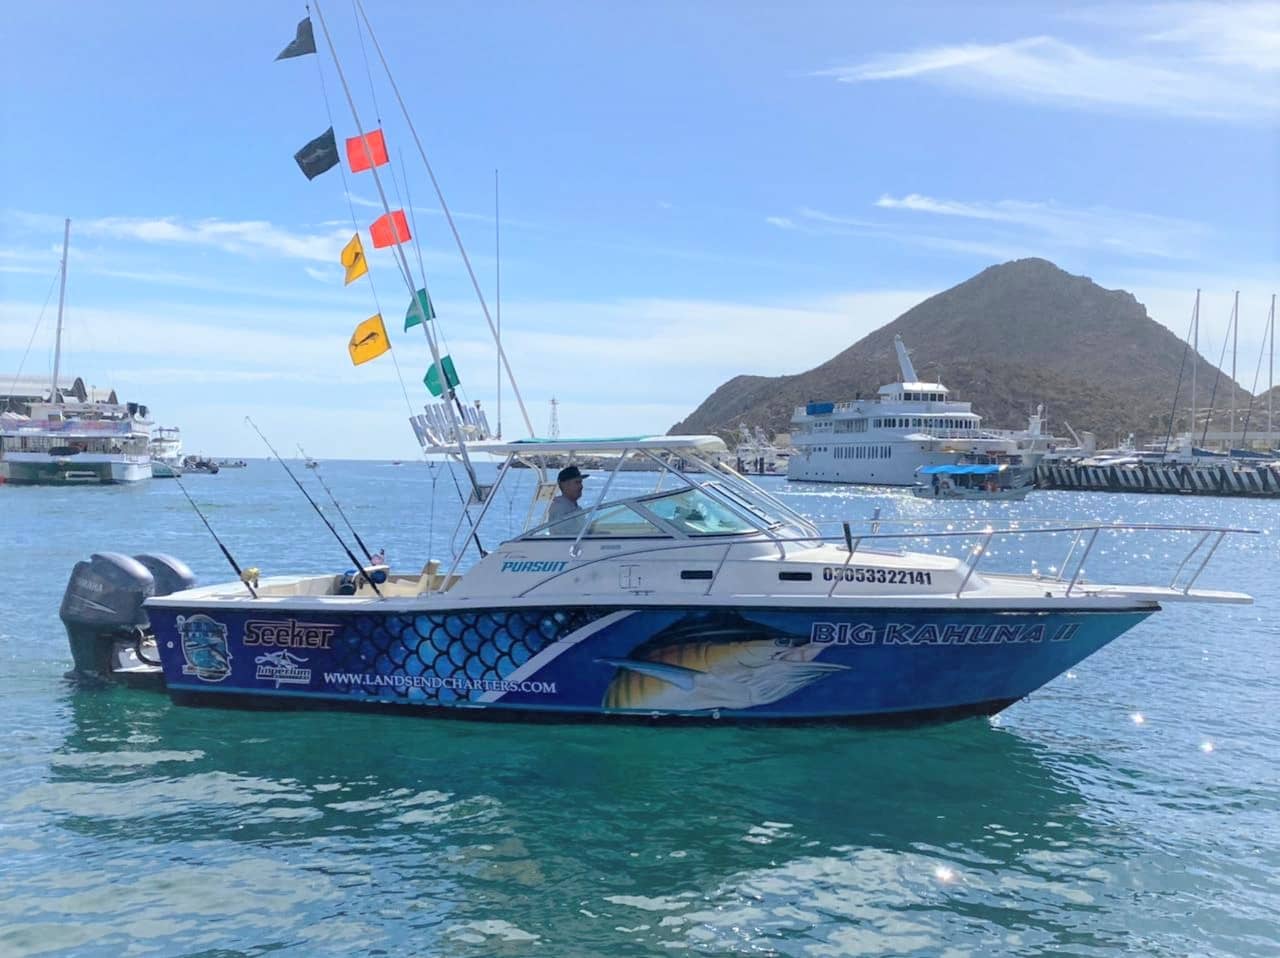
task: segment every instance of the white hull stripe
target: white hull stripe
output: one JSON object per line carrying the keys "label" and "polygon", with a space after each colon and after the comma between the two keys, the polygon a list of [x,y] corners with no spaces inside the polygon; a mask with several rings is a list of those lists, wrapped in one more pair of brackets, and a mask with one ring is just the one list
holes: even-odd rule
{"label": "white hull stripe", "polygon": [[[526,662],[502,681],[508,682],[519,682],[525,680],[572,647],[604,629],[633,614],[634,610],[623,610],[608,614],[577,631],[549,645]],[[478,702],[497,702],[506,693],[501,691],[489,691],[480,696]]]}

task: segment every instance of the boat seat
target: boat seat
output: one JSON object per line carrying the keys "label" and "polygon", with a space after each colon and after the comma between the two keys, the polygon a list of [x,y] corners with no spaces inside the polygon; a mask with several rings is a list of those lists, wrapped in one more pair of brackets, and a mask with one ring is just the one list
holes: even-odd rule
{"label": "boat seat", "polygon": [[440,564],[439,560],[432,559],[427,561],[418,580],[417,595],[432,591],[446,591],[451,588],[461,579],[461,575],[455,574],[448,577],[446,582],[445,577],[438,574]]}

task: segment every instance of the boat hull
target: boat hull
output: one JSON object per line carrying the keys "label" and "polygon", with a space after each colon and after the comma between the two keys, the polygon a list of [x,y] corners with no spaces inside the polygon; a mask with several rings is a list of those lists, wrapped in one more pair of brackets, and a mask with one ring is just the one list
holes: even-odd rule
{"label": "boat hull", "polygon": [[134,483],[151,478],[150,461],[144,459],[100,456],[79,456],[63,458],[11,456],[6,457],[6,480],[12,485],[89,485]]}
{"label": "boat hull", "polygon": [[1132,610],[1099,612],[885,609],[837,610],[585,606],[400,613],[202,608],[148,607],[169,693],[180,704],[291,708],[406,709],[429,714],[495,718],[819,721],[915,721],[994,713],[1040,687],[1157,610],[1149,604]]}
{"label": "boat hull", "polygon": [[915,498],[958,501],[1023,501],[1032,489],[1032,486],[1025,486],[992,490],[972,489],[960,489],[936,490],[929,486],[915,486],[912,491]]}

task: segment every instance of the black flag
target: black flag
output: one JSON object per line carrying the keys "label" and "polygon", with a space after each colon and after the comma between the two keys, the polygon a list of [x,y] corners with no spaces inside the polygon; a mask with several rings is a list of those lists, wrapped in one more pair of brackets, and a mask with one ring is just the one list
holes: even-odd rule
{"label": "black flag", "polygon": [[311,180],[337,165],[339,158],[335,140],[334,129],[332,127],[308,143],[295,154],[295,159],[303,173]]}
{"label": "black flag", "polygon": [[275,59],[278,60],[297,57],[303,55],[316,53],[316,49],[312,25],[310,18],[306,17],[298,23],[295,39],[289,43]]}

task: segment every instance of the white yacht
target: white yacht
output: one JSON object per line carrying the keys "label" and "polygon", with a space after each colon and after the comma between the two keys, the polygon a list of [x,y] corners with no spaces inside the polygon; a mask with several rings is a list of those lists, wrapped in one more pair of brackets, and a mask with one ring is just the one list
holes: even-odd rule
{"label": "white yacht", "polygon": [[179,427],[157,427],[150,441],[149,449],[151,460],[152,478],[176,478],[181,476],[183,472],[182,440]]}
{"label": "white yacht", "polygon": [[59,485],[129,483],[151,478],[151,461],[148,446],[150,426],[145,405],[93,402],[33,403],[30,416],[6,420],[0,427],[0,473],[7,482],[16,485]]}
{"label": "white yacht", "polygon": [[733,458],[737,471],[745,475],[760,475],[785,474],[787,467],[787,461],[791,453],[785,442],[780,445],[770,441],[762,428],[758,425],[753,429],[742,422],[739,426],[739,440],[734,449]]}
{"label": "white yacht", "polygon": [[[972,411],[970,403],[950,400],[948,389],[940,383],[919,381],[901,336],[894,339],[902,380],[881,387],[875,399],[840,402],[812,402],[796,408],[791,421],[794,453],[790,458],[787,475],[789,480],[912,486],[920,467],[957,464],[964,455],[1020,457],[1022,451],[1019,432],[982,430],[980,416]],[[1038,434],[1038,417],[1032,418]]]}
{"label": "white yacht", "polygon": [[135,403],[120,403],[112,390],[104,396],[99,389],[68,394],[59,381],[70,219],[65,222],[57,328],[53,369],[47,397],[40,391],[41,400],[21,403],[26,413],[0,418],[0,479],[16,485],[47,485],[129,483],[151,478],[151,459],[148,448],[151,425],[146,407]]}

